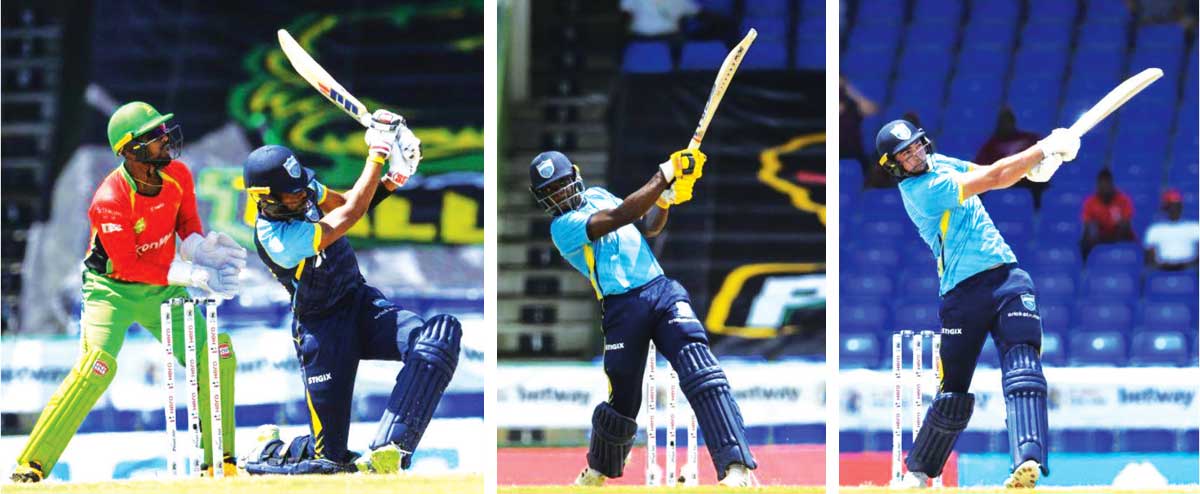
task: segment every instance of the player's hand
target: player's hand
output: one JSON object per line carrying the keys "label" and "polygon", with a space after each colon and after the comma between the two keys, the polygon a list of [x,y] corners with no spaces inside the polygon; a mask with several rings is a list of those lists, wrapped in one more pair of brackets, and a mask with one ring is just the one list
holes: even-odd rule
{"label": "player's hand", "polygon": [[380,109],[375,111],[372,116],[371,125],[365,133],[365,141],[369,148],[369,157],[386,160],[390,156],[393,144],[396,142],[399,129],[404,123],[403,117],[389,111]]}
{"label": "player's hand", "polygon": [[1052,176],[1062,164],[1063,160],[1061,156],[1056,154],[1051,154],[1044,157],[1042,161],[1035,165],[1027,172],[1026,176],[1030,181],[1042,183],[1049,181]]}
{"label": "player's hand", "polygon": [[415,174],[422,158],[421,141],[407,126],[401,124],[394,147],[391,151],[389,170],[385,177],[398,186],[403,186],[410,177]]}
{"label": "player's hand", "polygon": [[1064,128],[1057,128],[1052,131],[1050,135],[1038,142],[1038,145],[1045,156],[1057,155],[1061,158],[1062,162],[1068,162],[1073,160],[1076,156],[1080,146],[1080,137],[1068,129]]}
{"label": "player's hand", "polygon": [[693,182],[701,177],[704,164],[707,158],[705,154],[698,149],[693,150],[685,149],[671,153],[669,161],[660,165],[660,171],[667,180],[669,184],[674,184],[676,180],[689,180]]}

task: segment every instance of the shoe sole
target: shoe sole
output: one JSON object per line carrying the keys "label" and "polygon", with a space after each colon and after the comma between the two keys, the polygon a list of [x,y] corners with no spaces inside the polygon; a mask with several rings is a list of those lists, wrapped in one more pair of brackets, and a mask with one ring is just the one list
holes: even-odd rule
{"label": "shoe sole", "polygon": [[[385,474],[390,473],[394,473],[399,470],[400,456],[400,452],[397,448],[391,447],[379,449],[371,452],[370,459],[371,470],[376,473],[380,473]],[[387,469],[381,469],[379,465],[387,465]]]}
{"label": "shoe sole", "polygon": [[1005,488],[1031,488],[1035,487],[1040,477],[1040,466],[1031,459],[1020,464],[1005,483]]}

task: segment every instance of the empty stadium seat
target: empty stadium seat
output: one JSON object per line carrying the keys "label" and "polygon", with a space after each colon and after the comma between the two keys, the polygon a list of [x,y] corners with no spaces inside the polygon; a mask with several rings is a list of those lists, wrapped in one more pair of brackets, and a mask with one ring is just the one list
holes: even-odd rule
{"label": "empty stadium seat", "polygon": [[1071,310],[1067,299],[1058,299],[1048,298],[1041,296],[1037,303],[1039,313],[1042,318],[1042,325],[1045,330],[1050,331],[1065,331],[1072,328],[1071,319]]}
{"label": "empty stadium seat", "polygon": [[1077,3],[1073,0],[1039,0],[1034,2],[1029,3],[1029,22],[1039,22],[1044,21],[1073,23],[1077,12]]}
{"label": "empty stadium seat", "polygon": [[840,367],[844,369],[851,368],[875,368],[882,358],[879,342],[874,333],[842,333],[840,337]]}
{"label": "empty stadium seat", "polygon": [[890,246],[878,245],[880,246],[870,246],[858,249],[852,254],[852,259],[855,265],[861,268],[883,270],[889,270],[897,268],[902,262],[901,255],[898,250]]}
{"label": "empty stadium seat", "polygon": [[845,332],[865,332],[880,333],[888,330],[888,310],[875,299],[843,297],[841,302],[840,315],[840,322],[841,330]]}
{"label": "empty stadium seat", "polygon": [[1016,30],[1013,25],[998,23],[988,23],[972,19],[971,23],[966,25],[962,33],[962,43],[963,49],[975,47],[989,47],[1000,51],[1011,52],[1014,46]]}
{"label": "empty stadium seat", "polygon": [[1138,298],[1140,294],[1137,271],[1118,267],[1109,269],[1095,268],[1089,268],[1084,284],[1084,295],[1092,299],[1116,299],[1133,300]]}
{"label": "empty stadium seat", "polygon": [[920,299],[925,298],[931,300],[936,300],[939,294],[940,283],[935,270],[922,266],[902,271],[898,278],[899,285],[898,288],[900,293],[909,298]]}
{"label": "empty stadium seat", "polygon": [[1015,25],[1019,16],[1020,5],[1016,2],[1001,2],[985,0],[977,0],[971,2],[970,15],[971,22],[977,22],[1007,25]]}
{"label": "empty stadium seat", "polygon": [[1118,267],[1141,268],[1143,261],[1141,247],[1135,242],[1119,242],[1121,243],[1099,244],[1089,254],[1087,261],[1087,269],[1111,267]]}
{"label": "empty stadium seat", "polygon": [[1028,220],[1033,217],[1034,211],[1033,196],[1029,189],[1023,188],[1009,188],[986,192],[980,196],[981,200],[989,213],[993,218],[1000,217]]}
{"label": "empty stadium seat", "polygon": [[1080,258],[1080,253],[1077,246],[1069,245],[1077,240],[1075,239],[1069,239],[1067,245],[1055,246],[1045,246],[1036,250],[1033,254],[1032,264],[1036,266],[1044,266],[1059,267],[1067,269],[1078,270],[1081,263]]}
{"label": "empty stadium seat", "polygon": [[784,39],[756,41],[752,49],[747,52],[741,64],[741,69],[750,70],[780,70],[788,68],[788,52]]}
{"label": "empty stadium seat", "polygon": [[1085,23],[1087,28],[1092,28],[1094,24],[1128,24],[1132,17],[1131,13],[1122,0],[1086,0],[1083,10]]}
{"label": "empty stadium seat", "polygon": [[775,17],[786,18],[789,14],[789,0],[745,0],[744,12],[747,17]]}
{"label": "empty stadium seat", "polygon": [[938,311],[939,304],[933,299],[924,299],[904,298],[893,305],[893,327],[900,330],[929,330],[936,329],[941,327]]}
{"label": "empty stadium seat", "polygon": [[1195,329],[1194,318],[1191,310],[1187,304],[1180,302],[1145,302],[1142,307],[1142,325],[1145,330],[1150,331],[1175,330],[1184,330]]}
{"label": "empty stadium seat", "polygon": [[1089,301],[1085,300],[1076,305],[1075,317],[1076,327],[1085,331],[1110,331],[1129,332],[1133,325],[1133,312],[1126,303],[1114,301]]}
{"label": "empty stadium seat", "polygon": [[1141,366],[1167,365],[1186,366],[1189,361],[1189,348],[1183,332],[1175,331],[1151,331],[1134,334],[1131,347],[1131,364]]}
{"label": "empty stadium seat", "polygon": [[1059,332],[1045,331],[1042,336],[1041,355],[1042,364],[1045,366],[1064,366],[1067,361],[1063,338]]}
{"label": "empty stadium seat", "polygon": [[722,43],[718,41],[690,41],[683,45],[680,57],[679,70],[714,70],[719,68],[728,52],[728,48]]}
{"label": "empty stadium seat", "polygon": [[1133,452],[1159,452],[1163,450],[1164,445],[1168,444],[1173,446],[1176,441],[1176,431],[1169,429],[1142,429],[1131,428],[1122,430],[1121,435],[1121,447],[1122,451]]}
{"label": "empty stadium seat", "polygon": [[1038,294],[1043,297],[1058,299],[1074,299],[1078,292],[1076,279],[1066,270],[1058,271],[1035,273],[1031,273],[1035,281]]}
{"label": "empty stadium seat", "polygon": [[949,30],[955,30],[962,20],[963,8],[963,2],[956,0],[914,0],[913,13],[913,23],[925,25],[931,28],[935,27]]}
{"label": "empty stadium seat", "polygon": [[734,17],[735,13],[735,0],[698,0],[697,2],[702,10],[708,11],[726,17]]}
{"label": "empty stadium seat", "polygon": [[884,299],[892,297],[895,293],[893,281],[886,271],[872,270],[867,266],[853,271],[844,271],[847,275],[841,278],[840,291],[843,295],[853,297],[868,297]]}
{"label": "empty stadium seat", "polygon": [[1147,277],[1145,283],[1145,293],[1147,300],[1163,302],[1195,302],[1197,298],[1197,278],[1194,272],[1151,272]]}
{"label": "empty stadium seat", "polygon": [[786,42],[789,37],[789,31],[786,15],[775,17],[747,17],[743,19],[739,33],[746,33],[752,28],[756,29],[757,33],[754,49],[758,47],[757,43],[764,40],[781,41]]}
{"label": "empty stadium seat", "polygon": [[1071,334],[1069,341],[1069,363],[1074,366],[1097,365],[1109,365],[1118,366],[1125,365],[1128,359],[1126,345],[1121,333],[1113,331],[1090,331]]}
{"label": "empty stadium seat", "polygon": [[[628,44],[625,49],[622,65],[622,71],[628,73],[663,73],[670,72],[672,68],[670,51],[666,42],[654,41],[635,41]],[[714,67],[714,68],[720,65],[720,59]],[[721,59],[726,55],[722,54]]]}

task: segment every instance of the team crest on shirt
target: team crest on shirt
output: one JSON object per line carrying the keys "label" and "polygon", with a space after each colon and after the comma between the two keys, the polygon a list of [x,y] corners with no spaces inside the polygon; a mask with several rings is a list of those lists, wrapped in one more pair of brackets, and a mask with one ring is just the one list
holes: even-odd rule
{"label": "team crest on shirt", "polygon": [[138,218],[133,227],[135,234],[141,234],[145,229],[145,222],[144,218]]}
{"label": "team crest on shirt", "polygon": [[554,169],[553,162],[549,159],[542,161],[537,167],[537,171],[542,178],[549,178],[553,173]]}
{"label": "team crest on shirt", "polygon": [[910,138],[912,134],[908,127],[904,125],[895,125],[890,129],[890,133],[898,139],[902,140],[906,140]]}
{"label": "team crest on shirt", "polygon": [[1035,311],[1036,309],[1035,296],[1031,294],[1021,294],[1021,300],[1024,307],[1031,311]]}
{"label": "team crest on shirt", "polygon": [[299,178],[301,175],[301,169],[300,165],[294,156],[289,156],[285,161],[283,165],[289,175],[293,178]]}

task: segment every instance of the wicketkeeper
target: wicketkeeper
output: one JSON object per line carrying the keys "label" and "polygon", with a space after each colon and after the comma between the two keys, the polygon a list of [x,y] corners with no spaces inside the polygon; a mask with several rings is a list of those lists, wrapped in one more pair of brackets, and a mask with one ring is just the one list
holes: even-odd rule
{"label": "wicketkeeper", "polygon": [[906,460],[908,472],[902,481],[904,487],[925,487],[929,478],[940,476],[960,432],[965,429],[973,412],[974,398],[968,390],[982,346],[990,333],[1000,354],[1012,466],[1005,487],[1034,487],[1041,475],[1048,475],[1047,385],[1040,359],[1042,328],[1034,286],[1027,272],[1017,267],[1017,259],[992,222],[977,194],[1010,187],[1028,174],[1034,179],[1044,181],[1063,162],[1073,161],[1080,146],[1080,137],[1061,127],[1030,148],[984,167],[936,153],[924,131],[906,120],[896,120],[883,125],[875,140],[880,166],[898,181],[904,208],[935,256],[940,281],[942,333],[940,387]]}
{"label": "wicketkeeper", "polygon": [[[451,315],[437,315],[427,320],[390,302],[379,290],[366,284],[349,241],[344,236],[349,229],[415,172],[421,157],[419,139],[408,129],[399,115],[378,109],[365,136],[370,150],[361,174],[351,189],[344,194],[328,189],[283,146],[268,145],[251,152],[244,164],[245,185],[258,210],[255,243],[258,255],[292,297],[294,347],[301,366],[312,433],[283,442],[274,426],[261,427],[258,445],[245,458],[245,469],[252,474],[327,474],[359,470],[386,473],[407,467],[457,366],[462,331],[459,321]],[[368,454],[363,456],[347,449],[355,377],[360,360],[404,361]],[[379,177],[391,157],[388,174]]]}
{"label": "wicketkeeper", "polygon": [[[221,231],[204,235],[197,209],[193,179],[188,168],[178,158],[182,149],[182,135],[178,125],[167,127],[173,114],[162,115],[147,103],[133,102],[121,106],[110,118],[107,131],[112,151],[124,161],[100,183],[90,206],[91,239],[83,270],[80,359],[46,405],[17,461],[11,480],[18,482],[38,482],[50,473],[80,424],[116,375],[118,355],[130,325],[136,322],[161,341],[160,304],[172,298],[189,296],[187,288],[198,289],[210,297],[230,298],[239,290],[238,277],[245,264],[246,251]],[[234,388],[236,360],[229,335],[220,333],[221,356],[220,367],[223,432],[223,463],[226,475],[234,474]],[[173,314],[174,354],[182,367],[185,360],[182,313]],[[210,430],[208,386],[201,385],[199,403],[202,430]],[[208,382],[207,352],[198,344],[196,359],[200,384]],[[213,456],[209,439],[205,434],[203,468],[211,472]],[[206,341],[202,311],[195,311],[197,341]]]}
{"label": "wicketkeeper", "polygon": [[600,187],[585,188],[578,169],[562,152],[546,151],[534,158],[530,166],[531,191],[538,204],[552,216],[551,237],[558,250],[571,265],[589,279],[603,310],[604,369],[610,384],[610,398],[596,407],[592,419],[593,427],[586,466],[575,481],[579,485],[601,485],[609,478],[621,477],[637,430],[636,418],[642,398],[642,381],[650,340],[678,373],[680,385],[694,411],[721,484],[739,486],[750,485],[756,464],[745,437],[743,420],[722,368],[710,350],[706,332],[692,308],[687,291],[676,281],[666,277],[645,239],[659,234],[667,222],[669,207],[691,200],[695,183],[701,176],[706,157],[700,150],[684,150],[673,153],[646,184],[623,200]]}

